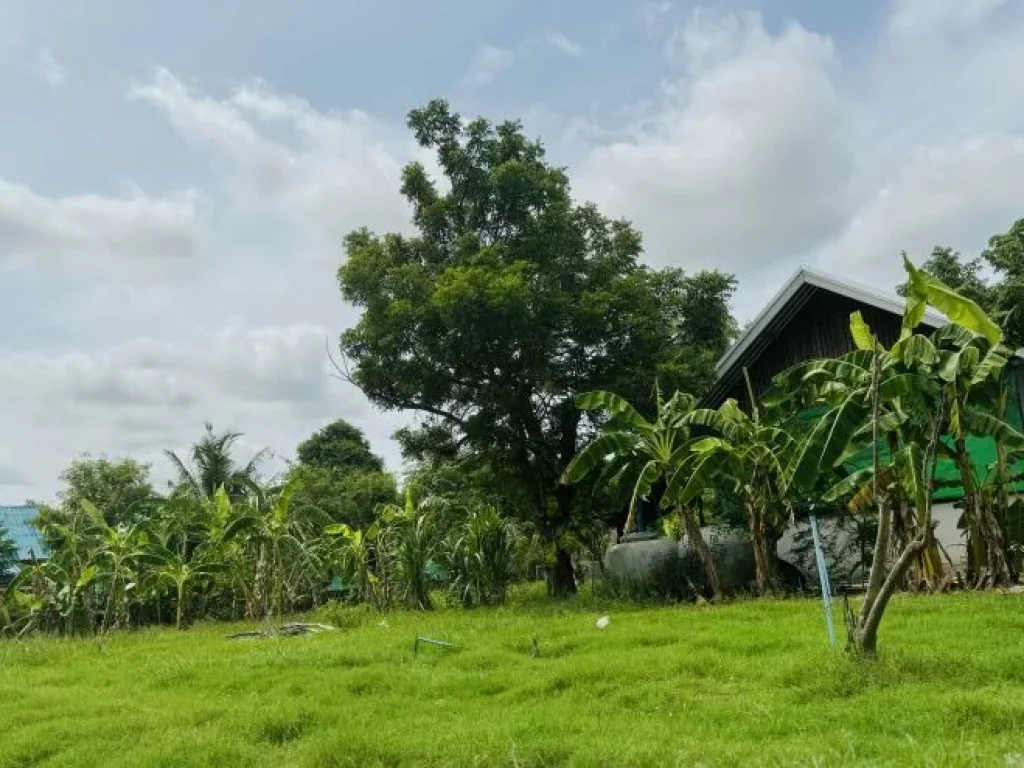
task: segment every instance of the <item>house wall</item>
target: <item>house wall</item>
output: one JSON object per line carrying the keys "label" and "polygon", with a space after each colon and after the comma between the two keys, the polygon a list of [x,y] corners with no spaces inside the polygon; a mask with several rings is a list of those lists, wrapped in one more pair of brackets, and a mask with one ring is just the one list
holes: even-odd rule
{"label": "house wall", "polygon": [[[774,376],[799,363],[818,358],[839,356],[855,350],[850,333],[850,315],[855,311],[860,311],[865,320],[884,344],[889,345],[898,340],[902,319],[898,315],[831,293],[815,289],[813,294],[800,310],[778,332],[748,369],[756,394],[762,395],[769,389]],[[729,391],[728,396],[743,404],[749,400],[741,377]]]}
{"label": "house wall", "polygon": [[[834,517],[823,517],[818,522],[830,576],[833,587],[840,588],[846,583],[866,582],[867,574],[861,563],[862,551],[866,551],[868,559],[875,540],[858,542],[855,529],[849,527],[839,528]],[[967,565],[967,555],[965,539],[957,524],[962,512],[951,503],[934,503],[932,511],[936,540],[949,556],[949,562],[943,556],[943,566],[948,569],[951,560],[954,570],[965,576]],[[809,553],[806,546],[801,547],[800,542],[810,540],[809,523],[802,522],[789,528],[779,542],[777,552],[780,558],[799,567],[809,579],[811,586],[817,588],[819,579],[812,549]]]}

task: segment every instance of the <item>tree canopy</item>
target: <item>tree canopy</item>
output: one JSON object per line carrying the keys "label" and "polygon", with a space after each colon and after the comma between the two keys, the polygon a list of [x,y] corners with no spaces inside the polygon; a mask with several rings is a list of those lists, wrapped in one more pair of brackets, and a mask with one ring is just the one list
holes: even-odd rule
{"label": "tree canopy", "polygon": [[[968,258],[947,246],[936,246],[922,265],[923,269],[963,296],[975,302],[998,321],[1005,335],[1007,344],[1016,348],[1024,346],[1024,285],[1024,217],[1014,222],[1008,231],[991,236],[986,246],[976,257]],[[902,295],[907,295],[908,284],[904,283],[896,289]]]}
{"label": "tree canopy", "polygon": [[383,471],[383,461],[377,456],[373,454],[369,443],[361,430],[343,419],[339,419],[321,429],[298,445],[297,454],[299,462],[306,466],[324,469],[345,470],[362,470],[379,472]]}
{"label": "tree canopy", "polygon": [[384,471],[384,461],[373,452],[361,429],[340,418],[317,431],[297,447],[298,462],[289,472],[289,478],[298,481],[293,504],[297,508],[315,508],[337,523],[343,523],[354,528],[367,528],[374,520],[375,509],[380,505],[392,504],[397,501],[398,495],[394,476]]}
{"label": "tree canopy", "polygon": [[[533,500],[529,514],[553,545],[551,589],[557,593],[572,590],[572,566],[557,540],[574,526],[575,490],[558,482],[588,425],[574,405],[573,394],[594,389],[613,390],[641,404],[653,404],[653,380],[667,367],[682,368],[676,343],[688,335],[703,345],[716,328],[722,333],[708,346],[723,347],[731,330],[727,305],[734,283],[729,275],[702,276],[699,285],[675,270],[657,272],[641,264],[641,235],[627,222],[608,219],[592,205],[574,202],[565,171],[548,163],[541,142],[527,139],[519,122],[464,121],[441,100],[411,111],[408,124],[420,146],[435,151],[443,180],[432,179],[422,164],[413,162],[404,169],[402,191],[412,210],[415,233],[377,235],[363,228],[348,234],[339,279],[344,298],[362,310],[360,321],[342,335],[341,346],[354,382],[381,408],[420,411],[422,428],[450,433],[454,445],[491,455],[524,485]],[[709,320],[709,329],[697,329],[694,317]]]}
{"label": "tree canopy", "polygon": [[130,458],[111,459],[104,456],[96,457],[86,455],[73,461],[62,473],[60,479],[65,486],[58,494],[59,507],[64,510],[77,509],[85,499],[101,508],[108,523],[115,525],[145,518],[149,507],[155,498],[155,493],[149,478],[150,465],[140,463]]}

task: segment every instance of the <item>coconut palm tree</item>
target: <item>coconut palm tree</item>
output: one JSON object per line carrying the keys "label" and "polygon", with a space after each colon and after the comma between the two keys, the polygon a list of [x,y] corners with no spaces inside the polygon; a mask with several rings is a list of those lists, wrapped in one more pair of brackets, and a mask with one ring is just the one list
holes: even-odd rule
{"label": "coconut palm tree", "polygon": [[188,493],[198,498],[212,500],[218,488],[224,487],[232,499],[239,499],[258,485],[260,464],[269,456],[269,449],[262,449],[244,465],[239,465],[232,454],[238,441],[242,437],[241,433],[228,431],[215,435],[211,422],[205,422],[205,434],[191,447],[187,461],[171,450],[164,450],[165,454],[172,464],[177,475],[177,485]]}

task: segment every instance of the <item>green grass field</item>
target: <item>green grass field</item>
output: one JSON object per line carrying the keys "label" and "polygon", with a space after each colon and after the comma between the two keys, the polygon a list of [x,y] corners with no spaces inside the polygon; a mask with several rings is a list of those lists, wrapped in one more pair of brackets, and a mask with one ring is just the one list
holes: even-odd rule
{"label": "green grass field", "polygon": [[[1018,595],[966,595],[896,598],[883,625],[881,659],[857,662],[828,649],[820,604],[811,600],[746,602],[720,606],[647,608],[603,605],[589,597],[563,605],[548,603],[531,592],[503,610],[376,614],[352,608],[320,616],[341,625],[341,631],[306,637],[230,641],[222,636],[235,627],[206,625],[185,632],[157,630],[112,636],[101,644],[91,640],[0,642],[0,766],[97,766],[652,765],[1024,765],[1024,599]],[[461,649],[411,649],[417,633],[454,641]],[[604,609],[612,624],[601,632],[594,623]],[[539,658],[530,654],[533,637],[538,639]]]}

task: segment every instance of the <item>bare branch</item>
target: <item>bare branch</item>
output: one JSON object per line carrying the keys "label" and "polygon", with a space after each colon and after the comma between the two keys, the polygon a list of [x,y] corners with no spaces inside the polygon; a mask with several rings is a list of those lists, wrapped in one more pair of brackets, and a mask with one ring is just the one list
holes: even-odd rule
{"label": "bare branch", "polygon": [[348,359],[344,352],[341,353],[342,365],[337,362],[331,352],[329,337],[325,337],[325,352],[330,363],[335,372],[330,374],[332,377],[344,382],[357,386],[352,377],[348,363]]}

